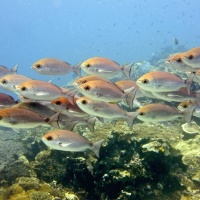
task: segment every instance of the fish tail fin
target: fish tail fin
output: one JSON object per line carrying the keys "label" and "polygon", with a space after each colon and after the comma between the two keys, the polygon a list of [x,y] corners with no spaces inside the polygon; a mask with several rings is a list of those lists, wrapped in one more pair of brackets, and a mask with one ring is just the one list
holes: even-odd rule
{"label": "fish tail fin", "polygon": [[72,67],[74,73],[76,73],[80,78],[81,76],[81,67],[80,66],[82,62],[79,63],[74,66],[73,65],[73,69]]}
{"label": "fish tail fin", "polygon": [[89,118],[87,122],[87,125],[88,127],[91,132],[94,132],[94,126],[96,121],[96,117],[91,117],[93,118]]}
{"label": "fish tail fin", "polygon": [[186,79],[186,88],[189,95],[190,95],[191,91],[191,87],[195,74],[195,72],[192,72],[190,76]]}
{"label": "fish tail fin", "polygon": [[94,143],[93,144],[91,148],[91,149],[99,159],[99,152],[101,147],[104,140],[104,139],[101,140]]}
{"label": "fish tail fin", "polygon": [[125,119],[129,127],[132,129],[133,123],[138,114],[137,112],[127,112],[126,118]]}
{"label": "fish tail fin", "polygon": [[190,107],[184,111],[183,112],[183,117],[188,124],[191,125],[191,123],[193,112],[195,108],[195,105]]}
{"label": "fish tail fin", "polygon": [[17,73],[18,65],[17,63],[13,68],[10,69],[10,72],[15,73]]}
{"label": "fish tail fin", "polygon": [[123,66],[122,65],[121,69],[124,75],[129,79],[132,79],[130,77],[131,73],[131,69],[133,64],[131,63],[128,64]]}
{"label": "fish tail fin", "polygon": [[60,128],[59,125],[58,121],[61,120],[59,118],[60,112],[57,113],[48,118],[45,118],[45,122],[46,122],[50,125],[57,128]]}
{"label": "fish tail fin", "polygon": [[132,109],[133,107],[133,102],[135,97],[136,91],[134,88],[135,87],[131,88],[127,91],[125,92],[126,94],[126,102],[128,106]]}
{"label": "fish tail fin", "polygon": [[65,93],[66,97],[73,106],[74,104],[74,97],[78,90],[77,89],[73,89],[75,90],[67,91]]}

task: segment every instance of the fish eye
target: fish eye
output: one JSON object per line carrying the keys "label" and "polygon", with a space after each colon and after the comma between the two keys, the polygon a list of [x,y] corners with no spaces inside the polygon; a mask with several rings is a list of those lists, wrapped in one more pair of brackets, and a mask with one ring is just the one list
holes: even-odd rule
{"label": "fish eye", "polygon": [[68,110],[70,109],[67,105],[65,109]]}
{"label": "fish eye", "polygon": [[186,104],[185,104],[181,107],[186,108],[189,106]]}
{"label": "fish eye", "polygon": [[85,105],[87,104],[87,101],[86,100],[82,100],[81,103]]}
{"label": "fish eye", "polygon": [[178,63],[182,63],[182,62],[181,58],[179,58],[175,61]]}
{"label": "fish eye", "polygon": [[61,105],[62,104],[61,101],[56,101],[55,104],[57,105]]}
{"label": "fish eye", "polygon": [[187,58],[190,60],[191,60],[195,57],[192,55],[191,55]]}
{"label": "fish eye", "polygon": [[25,86],[21,88],[21,91],[26,91],[27,89]]}
{"label": "fish eye", "polygon": [[90,68],[90,66],[92,65],[88,64],[87,63],[86,68]]}
{"label": "fish eye", "polygon": [[4,117],[0,116],[0,120],[4,119],[2,118]]}
{"label": "fish eye", "polygon": [[52,141],[53,139],[53,137],[52,136],[48,136],[46,139],[49,141]]}
{"label": "fish eye", "polygon": [[139,114],[140,116],[144,116],[146,114],[144,112],[140,112]]}
{"label": "fish eye", "polygon": [[38,69],[41,69],[42,67],[42,65],[40,64],[38,64],[34,66]]}
{"label": "fish eye", "polygon": [[149,80],[147,79],[145,79],[141,82],[144,84],[148,84],[149,82]]}
{"label": "fish eye", "polygon": [[86,86],[85,85],[84,90],[88,91],[92,88],[90,86]]}
{"label": "fish eye", "polygon": [[4,79],[0,82],[3,84],[7,84],[9,82],[5,79]]}

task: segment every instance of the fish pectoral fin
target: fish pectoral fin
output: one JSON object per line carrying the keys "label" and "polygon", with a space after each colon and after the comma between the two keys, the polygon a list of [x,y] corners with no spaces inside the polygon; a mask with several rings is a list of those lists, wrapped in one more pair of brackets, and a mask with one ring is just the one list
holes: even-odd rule
{"label": "fish pectoral fin", "polygon": [[100,69],[97,69],[97,72],[103,73],[106,72],[107,73],[111,73],[112,71]]}
{"label": "fish pectoral fin", "polygon": [[60,141],[59,146],[64,147],[66,147],[74,143],[75,142],[67,143],[61,143]]}
{"label": "fish pectoral fin", "polygon": [[34,94],[37,96],[44,96],[50,94],[46,92],[38,92]]}

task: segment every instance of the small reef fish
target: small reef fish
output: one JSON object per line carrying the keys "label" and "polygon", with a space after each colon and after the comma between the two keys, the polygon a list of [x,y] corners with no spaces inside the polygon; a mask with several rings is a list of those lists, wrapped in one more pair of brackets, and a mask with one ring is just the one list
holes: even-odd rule
{"label": "small reef fish", "polygon": [[76,103],[77,98],[74,98],[74,101],[72,105],[71,102],[65,97],[59,97],[59,98],[52,100],[51,103],[52,103],[54,107],[54,111],[55,110],[64,114],[71,116],[84,117],[88,116],[88,114],[84,112],[79,107]]}
{"label": "small reef fish", "polygon": [[4,93],[0,93],[0,108],[5,108],[10,107],[16,104],[17,102],[18,101],[14,101],[16,100],[11,96]]}
{"label": "small reef fish", "polygon": [[40,60],[39,60],[33,64],[31,68],[37,72],[37,73],[45,75],[54,75],[52,76],[59,75],[64,75],[69,73],[72,72],[76,73],[79,77],[79,69],[75,68],[77,67],[72,67],[69,63],[53,58],[45,58]]}
{"label": "small reef fish", "polygon": [[194,71],[194,70],[191,66],[187,65],[184,61],[183,63],[184,54],[186,53],[182,52],[184,53],[177,53],[170,56],[165,60],[165,64],[170,67],[179,71],[186,72],[190,71]]}
{"label": "small reef fish", "polygon": [[177,119],[181,117],[183,117],[186,121],[186,122],[190,124],[193,110],[193,108],[189,109],[186,111],[182,112],[175,108],[168,105],[163,104],[159,103],[152,103],[154,104],[149,104],[142,107],[137,110],[136,112],[138,112],[137,118],[142,121],[151,122],[158,122],[169,121]]}
{"label": "small reef fish", "polygon": [[197,48],[194,48],[190,50],[185,53],[183,59],[182,59],[184,63],[190,66],[195,69],[200,69],[200,47],[195,47]]}
{"label": "small reef fish", "polygon": [[130,79],[130,73],[132,65],[133,64],[128,64],[124,66],[121,66],[116,62],[107,58],[99,57],[94,57],[89,59],[88,59],[77,65],[80,68],[88,74],[91,75],[98,75],[106,78],[111,79],[115,77],[118,77],[123,74],[129,79]]}
{"label": "small reef fish", "polygon": [[34,112],[33,111],[21,108],[13,107],[15,108],[7,108],[0,110],[0,126],[2,126],[16,129],[20,128],[23,129],[30,128],[34,128],[43,125],[50,124],[53,120],[57,121],[56,117],[58,116],[53,116],[53,118],[52,119],[48,118],[45,118],[39,114]]}
{"label": "small reef fish", "polygon": [[182,87],[186,87],[188,94],[190,94],[190,90],[192,82],[194,75],[192,72],[191,76],[186,80],[184,80],[177,76],[171,73],[162,71],[153,71],[146,74],[145,74],[138,79],[137,82],[136,82],[141,89],[146,90],[152,92],[162,92],[173,91],[177,91]]}
{"label": "small reef fish", "polygon": [[103,118],[107,118],[113,120],[119,119],[120,118],[124,118],[131,129],[135,118],[137,115],[137,113],[133,112],[128,112],[121,109],[117,104],[113,103],[106,102],[94,100],[88,98],[84,96],[79,98],[76,100],[78,106],[85,112],[86,112],[91,115]]}
{"label": "small reef fish", "polygon": [[88,149],[92,150],[99,159],[99,152],[102,144],[104,140],[96,141],[98,142],[93,143],[89,141],[84,137],[74,132],[69,131],[65,130],[55,130],[45,134],[42,138],[42,141],[49,147],[53,149],[64,151],[80,152],[84,151]]}
{"label": "small reef fish", "polygon": [[[18,93],[23,96],[34,100],[48,100],[50,101],[62,96],[68,96],[68,92],[63,91],[61,88],[51,83],[43,81],[35,80],[32,80],[24,82],[16,87],[16,93]],[[69,96],[70,98],[70,95]]]}
{"label": "small reef fish", "polygon": [[89,129],[90,129],[92,133],[94,130],[95,119],[93,118],[87,119],[80,117],[81,118],[76,117],[72,117],[65,115],[61,113],[60,112],[56,115],[57,112],[56,112],[45,105],[42,104],[37,102],[21,102],[23,103],[19,103],[11,107],[14,108],[21,108],[29,110],[39,114],[40,115],[44,118],[52,118],[52,116],[56,116],[57,116],[56,120],[51,120],[51,125],[55,127],[59,127],[60,129],[64,129],[71,130],[78,124],[87,125]]}
{"label": "small reef fish", "polygon": [[180,88],[178,91],[162,92],[153,92],[153,95],[158,98],[167,101],[172,102],[170,101],[180,102],[189,100],[193,100],[197,99],[196,100],[200,99],[200,90],[196,91],[191,91],[191,94],[189,95],[185,87]]}
{"label": "small reef fish", "polygon": [[37,113],[46,118],[50,117],[56,114],[57,113],[45,105],[42,104],[37,102],[21,102],[17,104],[11,107],[14,108],[21,108],[25,109],[30,110]]}
{"label": "small reef fish", "polygon": [[178,106],[178,109],[183,112],[186,110],[191,108],[194,107],[192,115],[196,117],[200,118],[200,106],[197,102],[193,101],[183,101],[185,102],[181,102]]}
{"label": "small reef fish", "polygon": [[135,94],[136,91],[132,88],[128,89],[129,90],[124,91],[120,89],[115,85],[111,83],[106,82],[101,80],[96,80],[98,81],[90,81],[83,84],[79,86],[79,89],[80,91],[83,95],[95,100],[98,100],[108,102],[114,102],[125,101],[130,108],[134,107],[133,106],[133,101]]}
{"label": "small reef fish", "polygon": [[5,76],[4,76],[0,78],[0,88],[1,88],[8,91],[15,92],[16,92],[16,87],[22,83],[26,81],[33,80],[30,78],[22,75],[16,74],[10,74]]}
{"label": "small reef fish", "polygon": [[18,65],[15,65],[13,68],[9,69],[6,67],[2,65],[0,65],[0,77],[10,74],[14,74],[17,73]]}

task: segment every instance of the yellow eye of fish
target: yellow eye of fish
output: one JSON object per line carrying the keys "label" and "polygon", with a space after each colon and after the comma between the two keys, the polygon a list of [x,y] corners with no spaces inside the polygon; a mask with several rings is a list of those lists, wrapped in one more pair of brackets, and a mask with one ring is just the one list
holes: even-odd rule
{"label": "yellow eye of fish", "polygon": [[178,63],[181,63],[182,62],[181,58],[179,58],[175,61]]}
{"label": "yellow eye of fish", "polygon": [[147,79],[145,79],[141,82],[144,84],[148,84],[149,82],[149,80]]}
{"label": "yellow eye of fish", "polygon": [[28,89],[26,87],[22,87],[21,90],[24,91]]}
{"label": "yellow eye of fish", "polygon": [[4,79],[0,82],[3,84],[7,84],[8,83],[7,80]]}
{"label": "yellow eye of fish", "polygon": [[37,69],[41,69],[42,67],[43,66],[39,64],[35,66]]}
{"label": "yellow eye of fish", "polygon": [[88,91],[92,88],[90,86],[86,86],[85,85],[84,90]]}
{"label": "yellow eye of fish", "polygon": [[191,55],[187,58],[190,60],[194,59],[193,58],[193,55]]}
{"label": "yellow eye of fish", "polygon": [[146,114],[144,112],[140,112],[139,114],[140,116],[144,116]]}
{"label": "yellow eye of fish", "polygon": [[88,64],[87,63],[86,68],[90,68],[90,66],[92,65]]}
{"label": "yellow eye of fish", "polygon": [[82,100],[82,102],[81,103],[85,105],[86,103],[87,105],[87,101],[86,100]]}
{"label": "yellow eye of fish", "polygon": [[53,140],[53,137],[52,136],[48,136],[46,139],[49,141]]}
{"label": "yellow eye of fish", "polygon": [[189,105],[185,104],[184,103],[183,108],[187,108],[188,106]]}
{"label": "yellow eye of fish", "polygon": [[55,104],[57,105],[61,105],[61,101],[56,101]]}

